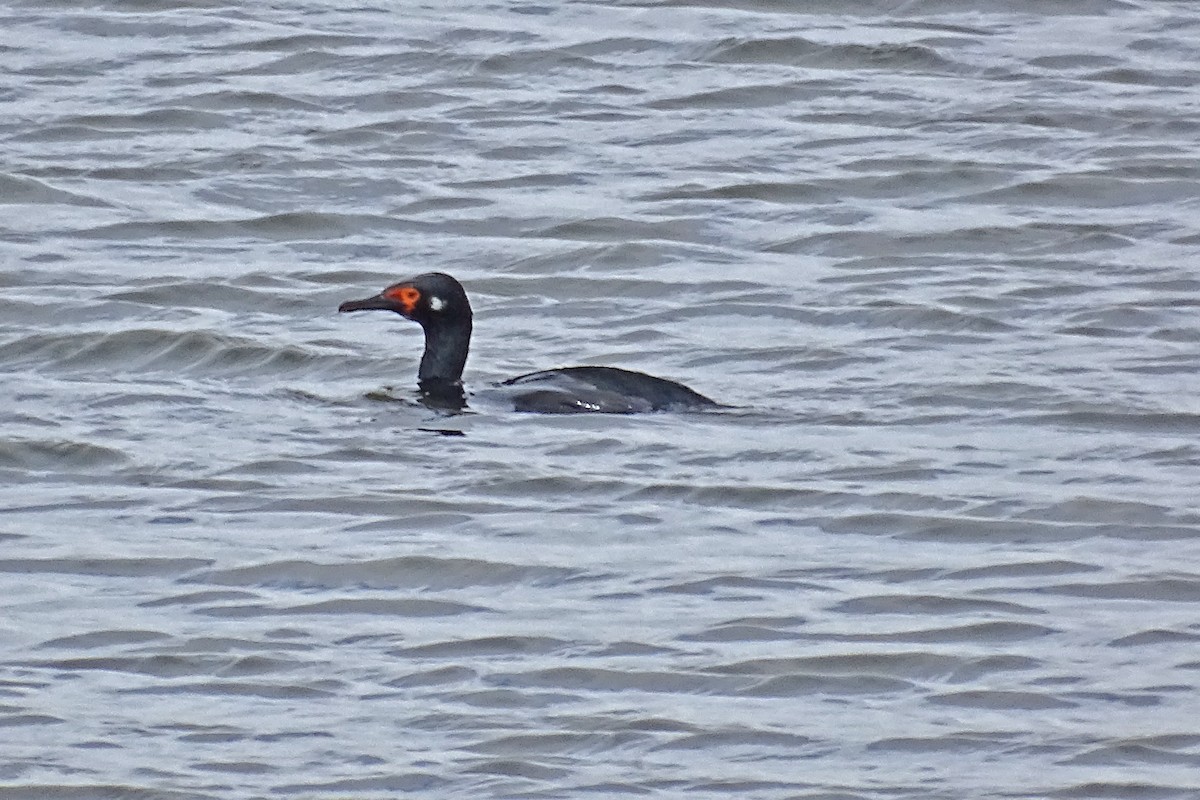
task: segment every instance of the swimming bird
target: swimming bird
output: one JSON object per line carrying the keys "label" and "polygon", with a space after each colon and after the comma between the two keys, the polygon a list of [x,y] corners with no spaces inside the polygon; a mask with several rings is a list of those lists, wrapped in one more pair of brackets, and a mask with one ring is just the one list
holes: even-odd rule
{"label": "swimming bird", "polygon": [[[424,403],[438,408],[461,409],[466,403],[461,380],[470,345],[473,315],[465,289],[453,276],[432,271],[392,285],[373,297],[341,303],[338,311],[388,310],[422,325],[426,344],[418,370],[418,384]],[[537,371],[511,378],[500,385],[518,411],[549,413],[635,413],[651,411],[716,408],[719,404],[681,384],[640,372],[604,366],[578,366]]]}

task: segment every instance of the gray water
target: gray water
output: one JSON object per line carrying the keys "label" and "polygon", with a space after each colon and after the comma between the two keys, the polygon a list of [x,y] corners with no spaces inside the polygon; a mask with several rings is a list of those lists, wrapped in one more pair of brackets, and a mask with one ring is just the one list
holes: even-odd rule
{"label": "gray water", "polygon": [[[0,13],[0,796],[7,798],[495,797],[1008,798],[1194,798],[1200,795],[1200,399],[1200,232],[1200,6],[1183,2],[566,3],[250,4],[10,3]],[[473,392],[520,371],[579,363],[616,365],[675,378],[731,407],[714,412],[630,416],[525,416],[476,402],[468,414],[445,417],[414,402],[420,328],[391,314],[336,315],[337,304],[431,269],[455,273],[473,295],[476,337],[465,380]]]}

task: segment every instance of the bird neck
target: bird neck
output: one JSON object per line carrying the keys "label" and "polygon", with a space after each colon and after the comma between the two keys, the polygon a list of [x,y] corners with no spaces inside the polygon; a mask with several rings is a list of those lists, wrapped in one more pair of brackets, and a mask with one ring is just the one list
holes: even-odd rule
{"label": "bird neck", "polygon": [[423,388],[443,386],[461,385],[461,377],[468,354],[472,326],[471,319],[469,318],[424,327],[425,349],[419,366],[418,383]]}

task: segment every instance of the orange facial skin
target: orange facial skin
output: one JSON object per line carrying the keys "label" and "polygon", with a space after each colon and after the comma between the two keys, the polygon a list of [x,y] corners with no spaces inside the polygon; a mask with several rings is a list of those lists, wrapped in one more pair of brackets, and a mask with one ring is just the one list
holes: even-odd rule
{"label": "orange facial skin", "polygon": [[398,286],[387,289],[383,294],[383,296],[399,305],[403,309],[403,313],[410,315],[414,313],[421,298],[421,294],[419,290],[411,286]]}

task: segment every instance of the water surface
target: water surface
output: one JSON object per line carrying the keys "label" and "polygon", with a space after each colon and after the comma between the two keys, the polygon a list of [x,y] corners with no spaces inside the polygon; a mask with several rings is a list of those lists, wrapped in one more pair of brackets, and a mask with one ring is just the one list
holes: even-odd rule
{"label": "water surface", "polygon": [[[0,793],[10,797],[509,797],[1000,798],[1193,798],[1200,761],[1200,557],[1197,278],[1199,15],[1189,3],[861,3],[667,3],[233,7],[215,3],[12,4],[1,13],[0,244]],[[420,329],[387,314],[336,315],[337,303],[432,269],[456,274],[473,296],[476,338],[466,377],[471,390],[532,369],[582,363],[621,366],[675,378],[732,407],[714,412],[628,416],[522,416],[477,401],[468,415],[444,416],[413,402]]]}

